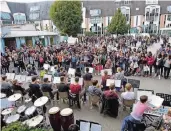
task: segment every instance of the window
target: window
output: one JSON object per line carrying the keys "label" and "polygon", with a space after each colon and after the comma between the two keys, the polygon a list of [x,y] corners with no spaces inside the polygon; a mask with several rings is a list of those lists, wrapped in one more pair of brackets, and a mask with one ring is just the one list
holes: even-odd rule
{"label": "window", "polygon": [[171,21],[171,14],[168,14],[167,20],[170,21]]}
{"label": "window", "polygon": [[158,4],[158,0],[146,0],[146,4]]}
{"label": "window", "polygon": [[39,13],[30,13],[29,18],[31,19],[29,20],[34,20],[39,19]]}
{"label": "window", "polygon": [[10,14],[5,12],[1,12],[1,19],[4,20],[10,20],[11,18]]}

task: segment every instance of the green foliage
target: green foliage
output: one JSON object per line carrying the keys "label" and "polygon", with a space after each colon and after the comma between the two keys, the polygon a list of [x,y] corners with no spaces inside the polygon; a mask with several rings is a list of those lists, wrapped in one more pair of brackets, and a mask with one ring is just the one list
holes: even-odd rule
{"label": "green foliage", "polygon": [[86,37],[87,36],[95,36],[96,34],[94,32],[88,31],[84,33]]}
{"label": "green foliage", "polygon": [[23,125],[19,122],[14,122],[16,123],[12,123],[2,128],[2,131],[46,131],[46,130],[39,128],[29,128],[28,126],[24,125]]}
{"label": "green foliage", "polygon": [[82,13],[81,2],[79,1],[63,1],[57,0],[51,5],[50,12],[50,18],[51,18],[53,22],[59,30],[61,34],[67,34],[69,36],[76,36],[79,31],[80,33],[82,21]]}
{"label": "green foliage", "polygon": [[122,13],[120,9],[118,9],[114,16],[112,18],[111,22],[108,27],[108,32],[112,34],[122,34],[127,33],[129,28],[130,28],[130,25],[127,25],[126,18]]}

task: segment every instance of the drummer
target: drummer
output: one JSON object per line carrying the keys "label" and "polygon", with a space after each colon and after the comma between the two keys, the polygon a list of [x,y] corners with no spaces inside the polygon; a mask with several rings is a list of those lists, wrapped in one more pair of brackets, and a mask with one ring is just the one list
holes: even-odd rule
{"label": "drummer", "polygon": [[[42,91],[41,93],[40,86],[39,85],[36,77],[32,77],[32,83],[28,86],[30,87],[29,91],[29,95],[32,99],[33,104],[35,100],[43,96]],[[46,108],[44,105],[43,109],[44,113],[46,112]]]}
{"label": "drummer", "polygon": [[18,91],[18,90],[22,92],[22,95],[25,95],[26,93],[24,88],[22,88],[18,83],[17,85],[18,81],[17,80],[13,80],[12,84],[12,88],[14,91]]}
{"label": "drummer", "polygon": [[44,82],[41,87],[41,90],[44,92],[49,92],[49,94],[52,100],[54,98],[54,94],[57,93],[58,90],[54,90],[53,92],[52,85],[48,80],[48,78],[44,78]]}
{"label": "drummer", "polygon": [[2,79],[0,88],[1,92],[6,94],[7,96],[7,97],[13,94],[12,90],[12,86],[7,82],[7,76],[2,76]]}

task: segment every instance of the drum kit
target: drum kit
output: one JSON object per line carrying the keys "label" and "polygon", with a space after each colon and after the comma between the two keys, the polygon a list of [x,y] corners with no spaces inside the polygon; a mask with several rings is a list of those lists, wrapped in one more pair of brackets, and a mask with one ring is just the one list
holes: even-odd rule
{"label": "drum kit", "polygon": [[[1,112],[1,115],[5,116],[3,121],[7,124],[14,123],[12,122],[21,121],[23,125],[24,124],[30,127],[42,127],[42,126],[46,128],[47,127],[46,120],[46,116],[43,110],[43,108],[48,101],[49,100],[48,97],[44,96],[43,96],[39,98],[34,102],[34,105],[30,106],[30,104],[26,104],[31,101],[31,98],[29,98],[25,99],[25,103],[24,104],[19,106],[19,107],[16,106],[12,107],[8,107],[4,108]],[[52,127],[54,131],[61,131],[61,127],[62,127],[63,131],[67,131],[70,125],[73,124],[74,124],[74,119],[73,110],[69,108],[66,108],[60,111],[60,108],[58,107],[53,107],[49,109],[49,119],[51,126]],[[8,97],[7,100],[11,102],[15,102],[19,100],[22,96],[21,94],[17,93]],[[38,109],[42,109],[43,114],[39,113]],[[5,96],[4,94],[0,94],[1,98],[4,98]]]}
{"label": "drum kit", "polygon": [[60,131],[62,126],[63,130],[64,131],[68,131],[69,126],[72,124],[74,124],[74,121],[73,110],[69,108],[67,108],[63,109],[60,113],[60,108],[58,107],[52,107],[51,109],[50,107],[49,113],[49,117],[50,123],[54,131]]}
{"label": "drum kit", "polygon": [[[41,107],[47,103],[48,99],[47,97],[40,97],[42,98],[38,98],[35,102],[35,107],[33,104],[31,107],[29,103],[28,105],[27,103],[31,101],[32,100],[31,98],[27,98],[25,99],[25,104],[20,106],[19,107],[15,106],[14,107],[10,106],[1,107],[2,111],[1,110],[1,115],[5,116],[4,117],[3,121],[7,124],[9,124],[18,121],[25,121],[25,125],[26,124],[30,127],[35,127],[39,125],[43,121],[44,117],[44,116],[38,114],[37,108],[40,107]],[[2,99],[6,99],[9,102],[15,103],[16,105],[16,101],[18,101],[22,96],[21,94],[17,93],[10,96],[7,98],[4,97],[6,97],[6,95],[2,93],[0,94],[1,100],[2,103]],[[24,125],[24,122],[23,123]]]}

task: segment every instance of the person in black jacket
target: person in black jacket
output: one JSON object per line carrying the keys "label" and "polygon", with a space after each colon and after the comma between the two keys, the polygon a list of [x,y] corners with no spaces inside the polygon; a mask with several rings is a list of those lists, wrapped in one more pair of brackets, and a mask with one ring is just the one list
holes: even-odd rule
{"label": "person in black jacket", "polygon": [[[37,81],[37,79],[38,78],[34,77],[32,79],[32,83],[28,86],[30,87],[29,91],[29,95],[32,99],[33,104],[38,98],[39,98],[43,96],[43,94],[40,89],[40,87]],[[43,106],[43,112],[46,113],[46,106]]]}
{"label": "person in black jacket", "polygon": [[32,79],[32,83],[28,86],[30,87],[29,92],[29,96],[32,97],[32,102],[33,102],[37,99],[43,96],[42,92],[41,92],[39,84],[37,83],[37,79],[38,78],[34,77]]}

